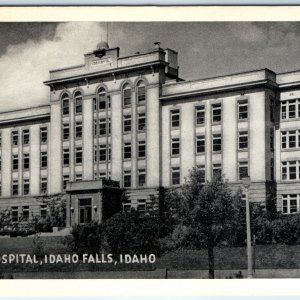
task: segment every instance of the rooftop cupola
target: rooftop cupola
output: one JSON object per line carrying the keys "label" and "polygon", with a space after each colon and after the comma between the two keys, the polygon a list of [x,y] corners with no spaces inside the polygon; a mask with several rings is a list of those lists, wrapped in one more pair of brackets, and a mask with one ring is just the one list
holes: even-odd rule
{"label": "rooftop cupola", "polygon": [[101,58],[102,57],[105,55],[107,49],[108,51],[109,47],[109,46],[107,42],[103,41],[101,41],[101,42],[97,44],[96,50],[93,51],[94,55]]}

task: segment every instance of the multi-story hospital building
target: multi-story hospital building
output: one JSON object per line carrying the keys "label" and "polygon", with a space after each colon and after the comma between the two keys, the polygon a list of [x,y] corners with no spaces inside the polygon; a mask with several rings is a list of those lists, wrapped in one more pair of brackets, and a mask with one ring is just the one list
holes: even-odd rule
{"label": "multi-story hospital building", "polygon": [[124,205],[125,210],[133,206],[141,210],[158,195],[159,186],[169,187],[181,185],[193,166],[203,170],[203,181],[210,180],[215,172],[222,172],[234,189],[242,184],[242,178],[249,174],[251,179],[250,199],[254,201],[264,201],[269,197],[276,199],[278,209],[286,213],[298,212],[300,201],[300,71],[278,74],[268,69],[264,69],[192,81],[184,81],[178,74],[177,52],[170,49],[162,49],[158,42],[149,53],[138,53],[125,57],[119,56],[119,48],[109,48],[106,42],[101,42],[95,51],[84,55],[84,64],[50,71],[50,79],[44,83],[49,87],[49,105],[0,113],[1,153],[1,190],[0,207],[9,207],[13,210],[15,218],[21,213],[29,216],[35,213],[43,213],[45,207],[36,200],[37,195],[67,193],[69,209],[74,216],[70,221],[83,223],[101,216],[101,200],[95,191],[102,188],[102,179],[108,178],[119,182],[127,191],[129,199]]}

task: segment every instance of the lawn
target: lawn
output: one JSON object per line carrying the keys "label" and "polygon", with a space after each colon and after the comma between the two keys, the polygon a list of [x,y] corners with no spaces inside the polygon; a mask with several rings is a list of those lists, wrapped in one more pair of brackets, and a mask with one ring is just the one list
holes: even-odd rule
{"label": "lawn", "polygon": [[[43,271],[61,271],[65,272],[88,271],[136,270],[151,270],[156,269],[181,270],[186,270],[207,269],[208,265],[207,260],[207,254],[205,250],[180,250],[163,255],[164,256],[158,258],[155,264],[120,264],[116,265],[110,264],[82,264],[84,263],[70,264],[61,263],[57,264],[45,264],[41,266],[34,264],[0,264],[0,273],[26,272]],[[292,246],[280,245],[257,245],[255,251],[255,264],[256,268],[266,269],[279,268],[300,268],[300,246]],[[233,269],[238,270],[247,268],[246,253],[246,248],[240,247],[234,248],[215,248],[215,269]],[[33,254],[33,237],[0,238],[0,254],[11,253],[18,253]],[[65,237],[41,237],[44,244],[44,251],[48,254],[58,254],[69,253],[64,241]]]}

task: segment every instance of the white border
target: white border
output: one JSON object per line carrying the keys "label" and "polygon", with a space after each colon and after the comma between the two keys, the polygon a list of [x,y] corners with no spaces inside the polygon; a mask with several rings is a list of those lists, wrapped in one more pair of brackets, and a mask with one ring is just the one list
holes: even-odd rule
{"label": "white border", "polygon": [[[300,279],[292,279],[278,280],[274,279],[242,280],[164,280],[116,280],[103,280],[0,280],[0,297],[9,296],[27,297],[34,296],[60,297],[71,296],[81,297],[104,296],[136,296],[151,297],[156,296],[160,297],[167,296],[230,296],[293,296],[300,295]],[[27,21],[156,21],[274,21],[300,21],[300,7],[288,7],[284,6],[276,7],[248,7],[211,7],[66,7],[0,7],[0,21],[12,22]]]}

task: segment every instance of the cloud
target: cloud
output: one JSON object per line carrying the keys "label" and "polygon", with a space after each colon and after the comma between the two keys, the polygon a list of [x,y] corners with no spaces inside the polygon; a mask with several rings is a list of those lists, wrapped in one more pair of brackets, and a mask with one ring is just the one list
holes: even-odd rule
{"label": "cloud", "polygon": [[56,31],[52,40],[45,38],[38,41],[31,40],[15,45],[8,46],[6,53],[0,57],[0,82],[1,86],[0,101],[0,111],[7,111],[19,108],[36,106],[49,103],[49,88],[42,83],[49,78],[49,70],[80,64],[84,62],[83,54],[95,49],[96,45],[101,39],[105,37],[105,30],[99,23],[79,22],[71,22],[58,24]]}

